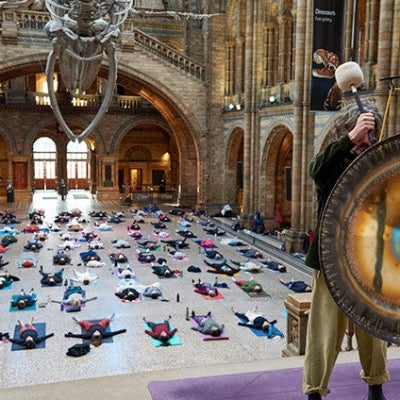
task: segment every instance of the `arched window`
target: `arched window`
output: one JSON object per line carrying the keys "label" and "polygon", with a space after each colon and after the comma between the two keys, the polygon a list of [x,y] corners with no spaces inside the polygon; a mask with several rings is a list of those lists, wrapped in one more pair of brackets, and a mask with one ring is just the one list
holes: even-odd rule
{"label": "arched window", "polygon": [[84,141],[80,142],[76,141],[70,141],[67,146],[67,173],[68,185],[70,189],[82,189],[89,190],[89,151],[87,143]]}
{"label": "arched window", "polygon": [[55,142],[51,138],[45,137],[41,137],[34,142],[33,147],[34,173],[34,188],[43,190],[56,189],[56,157],[57,151]]}

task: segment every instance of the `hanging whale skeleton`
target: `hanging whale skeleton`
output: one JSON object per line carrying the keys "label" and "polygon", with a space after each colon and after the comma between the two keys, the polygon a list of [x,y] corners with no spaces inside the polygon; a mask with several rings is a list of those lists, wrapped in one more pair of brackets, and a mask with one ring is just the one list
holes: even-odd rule
{"label": "hanging whale skeleton", "polygon": [[[120,27],[130,13],[137,16],[146,17],[172,17],[178,19],[201,19],[211,17],[218,14],[197,14],[188,12],[170,11],[136,10],[133,5],[133,0],[45,0],[45,5],[50,14],[50,21],[45,25],[45,30],[54,47],[47,57],[46,74],[50,103],[61,130],[65,132],[69,139],[81,141],[94,130],[106,113],[112,101],[117,77],[117,71],[116,48],[121,35]],[[104,55],[106,55],[108,62],[108,77],[103,100],[94,118],[84,131],[78,135],[74,134],[63,117],[56,96],[53,79],[57,60],[62,81],[69,92],[73,95],[83,94],[92,84],[98,75]],[[15,9],[28,6],[37,0],[7,0],[0,2],[0,9]]]}

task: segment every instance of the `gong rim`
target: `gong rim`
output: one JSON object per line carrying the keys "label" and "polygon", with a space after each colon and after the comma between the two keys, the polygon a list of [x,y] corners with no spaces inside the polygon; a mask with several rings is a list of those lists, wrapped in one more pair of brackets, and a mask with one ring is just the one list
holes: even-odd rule
{"label": "gong rim", "polygon": [[[319,251],[322,271],[328,288],[334,300],[344,314],[357,325],[374,336],[395,343],[400,343],[400,250],[397,254],[397,244],[400,249],[400,212],[393,211],[393,200],[397,192],[400,203],[400,134],[373,145],[352,162],[337,181],[328,198],[322,214],[319,235]],[[396,235],[396,247],[392,246],[394,231]],[[397,260],[399,265],[397,278]]]}

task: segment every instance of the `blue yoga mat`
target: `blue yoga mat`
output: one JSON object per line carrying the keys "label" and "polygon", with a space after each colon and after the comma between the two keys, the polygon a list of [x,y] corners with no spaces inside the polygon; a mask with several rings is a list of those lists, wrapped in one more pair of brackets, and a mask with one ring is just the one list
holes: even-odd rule
{"label": "blue yoga mat", "polygon": [[[35,311],[37,308],[37,304],[35,301],[35,304],[31,306],[27,307],[26,307],[23,309],[19,309],[16,307],[12,307],[10,302],[9,312],[24,311]],[[17,293],[16,295],[12,295],[11,300],[11,302],[17,301],[17,300],[19,296]],[[33,299],[37,299],[37,295],[36,294],[32,294]]]}
{"label": "blue yoga mat", "polygon": [[[38,333],[38,336],[41,337],[46,335],[46,323],[34,323],[33,325],[36,329]],[[26,350],[25,349],[25,347],[14,343],[12,343],[11,350],[12,351]],[[16,325],[14,330],[13,339],[18,341],[19,337],[19,333],[20,325]],[[46,347],[46,342],[45,340],[39,343],[38,343],[34,349],[41,349]]]}

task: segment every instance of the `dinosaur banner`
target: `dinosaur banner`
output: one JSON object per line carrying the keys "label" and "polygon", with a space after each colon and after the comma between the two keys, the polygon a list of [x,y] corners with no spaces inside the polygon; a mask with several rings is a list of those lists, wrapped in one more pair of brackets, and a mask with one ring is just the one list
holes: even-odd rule
{"label": "dinosaur banner", "polygon": [[311,110],[336,110],[340,99],[340,91],[335,82],[335,70],[343,61],[343,50],[344,2],[343,0],[314,0],[313,21],[313,51],[312,68],[311,91]]}

